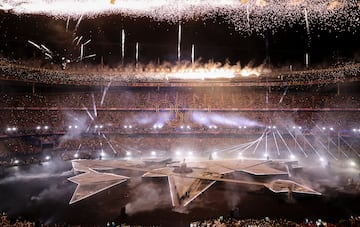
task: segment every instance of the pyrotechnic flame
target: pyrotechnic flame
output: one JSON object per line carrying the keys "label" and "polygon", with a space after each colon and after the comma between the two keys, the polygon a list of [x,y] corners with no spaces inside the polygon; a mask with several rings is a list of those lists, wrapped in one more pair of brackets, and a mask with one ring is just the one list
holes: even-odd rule
{"label": "pyrotechnic flame", "polygon": [[256,0],[255,4],[258,6],[264,7],[268,5],[268,3],[264,0]]}
{"label": "pyrotechnic flame", "polygon": [[299,5],[304,3],[304,0],[290,0],[289,3],[289,5],[293,5],[294,6]]}
{"label": "pyrotechnic flame", "polygon": [[230,69],[213,69],[200,68],[190,71],[180,71],[167,74],[166,77],[169,79],[207,79],[226,78],[231,78],[235,77],[235,71]]}
{"label": "pyrotechnic flame", "polygon": [[208,63],[204,65],[190,66],[183,66],[182,68],[174,67],[171,70],[171,72],[165,74],[166,79],[203,79],[201,80],[208,79],[231,78],[239,76],[244,77],[255,76],[259,76],[263,73],[267,73],[270,71],[267,69],[265,70],[262,65],[258,67],[253,68],[249,66],[242,68],[239,64],[231,66],[229,65],[222,65],[218,63]]}
{"label": "pyrotechnic flame", "polygon": [[327,8],[329,10],[333,10],[339,8],[343,6],[343,4],[338,1],[334,0],[335,1],[330,2]]}
{"label": "pyrotechnic flame", "polygon": [[260,76],[262,70],[260,69],[262,68],[253,68],[245,67],[244,69],[240,70],[240,73],[239,74],[244,77],[255,76],[253,75],[257,76]]}

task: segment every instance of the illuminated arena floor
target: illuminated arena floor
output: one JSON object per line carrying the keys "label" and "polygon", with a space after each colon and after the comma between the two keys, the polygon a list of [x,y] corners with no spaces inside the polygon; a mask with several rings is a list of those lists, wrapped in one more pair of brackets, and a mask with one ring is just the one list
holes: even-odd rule
{"label": "illuminated arena floor", "polygon": [[[289,202],[286,195],[276,195],[264,188],[254,188],[222,182],[218,182],[197,199],[182,213],[172,211],[167,179],[148,179],[134,178],[127,183],[116,186],[75,204],[68,204],[76,185],[66,179],[74,175],[69,162],[53,160],[42,165],[25,166],[3,169],[0,184],[1,193],[0,198],[0,210],[6,210],[10,217],[21,217],[31,220],[38,220],[44,223],[64,223],[88,225],[104,225],[109,221],[113,221],[131,224],[174,226],[188,226],[191,221],[217,217],[221,215],[228,216],[233,208],[238,207],[240,211],[240,218],[285,218],[289,220],[301,221],[306,217],[312,219],[321,218],[328,221],[337,221],[342,218],[346,218],[360,213],[360,194],[344,190],[341,186],[327,183],[322,188],[323,196],[316,196],[296,197]],[[331,180],[314,168],[306,173],[311,181],[326,182]],[[123,207],[126,207],[127,216],[121,215]]]}

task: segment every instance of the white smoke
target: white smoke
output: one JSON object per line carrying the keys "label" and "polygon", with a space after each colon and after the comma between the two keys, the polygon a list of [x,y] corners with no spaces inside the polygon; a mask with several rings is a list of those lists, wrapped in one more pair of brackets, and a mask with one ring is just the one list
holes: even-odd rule
{"label": "white smoke", "polygon": [[68,190],[64,190],[64,189],[63,185],[53,184],[52,184],[48,187],[42,190],[39,194],[32,196],[31,196],[30,200],[33,201],[51,200],[55,198],[62,198],[66,195],[68,195]]}
{"label": "white smoke", "polygon": [[88,117],[84,116],[80,114],[72,113],[66,113],[67,119],[65,126],[67,131],[66,130],[66,134],[60,138],[60,141],[64,141],[78,138],[82,134],[80,133],[86,132],[89,126],[88,123]]}
{"label": "white smoke", "polygon": [[142,179],[137,180],[132,178],[131,183],[137,185],[133,188],[134,194],[132,197],[136,199],[126,205],[126,212],[129,216],[139,212],[150,211],[156,208],[167,207],[170,202],[170,196],[162,190],[164,189],[163,185],[159,186],[153,183],[148,183],[140,182],[138,181]]}
{"label": "white smoke", "polygon": [[200,112],[193,112],[192,117],[193,121],[200,124],[208,126],[212,124],[227,126],[237,127],[240,126],[245,126],[249,127],[254,126],[261,126],[261,124],[253,120],[248,119],[248,118],[233,114],[220,114],[216,113]]}
{"label": "white smoke", "polygon": [[43,179],[60,177],[64,177],[72,175],[72,171],[70,170],[68,171],[66,171],[58,173],[34,173],[15,173],[14,175],[4,178],[0,180],[0,185],[3,184],[11,183],[21,181],[29,181],[39,179]]}

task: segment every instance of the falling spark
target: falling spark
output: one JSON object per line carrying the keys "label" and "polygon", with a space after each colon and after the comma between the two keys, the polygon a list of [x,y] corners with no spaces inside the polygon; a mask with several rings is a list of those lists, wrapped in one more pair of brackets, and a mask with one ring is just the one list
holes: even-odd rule
{"label": "falling spark", "polygon": [[48,54],[50,53],[45,53],[46,58],[51,59],[53,58],[52,55]]}
{"label": "falling spark", "polygon": [[112,82],[113,81],[110,81],[105,88],[103,92],[102,99],[101,100],[101,104],[100,102],[101,106],[102,106],[105,99],[105,97],[110,86]]}
{"label": "falling spark", "polygon": [[139,44],[140,43],[136,42],[135,49],[135,59],[136,65],[138,65],[139,59]]}
{"label": "falling spark", "polygon": [[178,40],[177,55],[177,56],[179,63],[181,59],[181,30],[182,30],[181,26],[181,22],[179,22],[178,27]]}
{"label": "falling spark", "polygon": [[76,45],[77,47],[80,43],[83,37],[84,36],[80,36],[78,40],[77,41]]}
{"label": "falling spark", "polygon": [[308,13],[306,7],[304,10],[304,14],[306,26],[307,34],[310,35],[310,31],[308,17]]}
{"label": "falling spark", "polygon": [[29,43],[38,49],[41,50],[41,47],[32,41],[30,40],[28,40],[28,44]]}
{"label": "falling spark", "polygon": [[80,61],[84,60],[83,59],[84,45],[82,44],[80,48]]}
{"label": "falling spark", "polygon": [[50,54],[52,54],[52,51],[44,45],[42,44],[39,46],[44,50]]}
{"label": "falling spark", "polygon": [[283,100],[287,93],[288,89],[288,88],[287,86],[283,94],[280,99],[278,104],[281,104]]}
{"label": "falling spark", "polygon": [[191,53],[191,61],[193,65],[195,61],[195,44],[192,44]]}
{"label": "falling spark", "polygon": [[309,65],[309,54],[307,51],[305,54],[305,63],[307,69]]}
{"label": "falling spark", "polygon": [[268,105],[269,95],[269,89],[267,89],[266,92],[265,100],[266,106]]}
{"label": "falling spark", "polygon": [[96,56],[96,54],[93,54],[85,56],[84,55],[83,59],[91,58]]}
{"label": "falling spark", "polygon": [[70,18],[68,15],[66,23],[66,32],[68,32],[69,24]]}
{"label": "falling spark", "polygon": [[77,22],[74,30],[74,34],[75,34],[78,28],[83,17],[83,15],[81,15]]}
{"label": "falling spark", "polygon": [[88,40],[84,43],[83,44],[84,46],[91,42],[91,39]]}
{"label": "falling spark", "polygon": [[249,4],[248,2],[246,6],[247,20],[247,27],[250,28],[250,23],[249,8]]}
{"label": "falling spark", "polygon": [[121,38],[121,52],[122,62],[124,62],[125,52],[125,31],[126,30],[122,29]]}

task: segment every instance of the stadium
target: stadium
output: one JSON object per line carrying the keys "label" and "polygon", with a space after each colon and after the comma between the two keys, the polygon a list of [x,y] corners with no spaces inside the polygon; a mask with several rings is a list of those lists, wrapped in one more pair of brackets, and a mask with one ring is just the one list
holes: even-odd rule
{"label": "stadium", "polygon": [[[149,226],[204,226],[205,220],[217,226],[288,225],[286,219],[309,226],[308,219],[338,222],[341,218],[358,225],[360,181],[359,162],[360,150],[360,78],[359,46],[360,6],[357,1],[317,1],[312,4],[306,1],[193,1],[141,1],[52,1],[1,2],[0,103],[0,175],[2,225],[22,223],[15,218],[23,217],[35,226],[40,223],[52,226],[56,224],[114,226],[121,223]],[[181,177],[181,186],[191,185],[182,194],[178,182]],[[231,219],[213,221],[219,216],[226,217],[230,215]]]}

